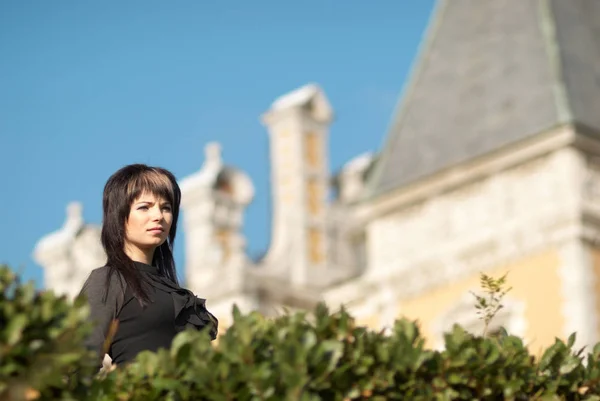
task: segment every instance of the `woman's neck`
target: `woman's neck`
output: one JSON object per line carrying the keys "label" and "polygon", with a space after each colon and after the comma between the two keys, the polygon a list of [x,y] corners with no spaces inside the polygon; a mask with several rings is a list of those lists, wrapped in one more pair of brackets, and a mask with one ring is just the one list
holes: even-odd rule
{"label": "woman's neck", "polygon": [[152,265],[153,256],[154,252],[154,249],[148,250],[141,249],[137,247],[126,244],[124,249],[125,253],[131,260],[149,265]]}

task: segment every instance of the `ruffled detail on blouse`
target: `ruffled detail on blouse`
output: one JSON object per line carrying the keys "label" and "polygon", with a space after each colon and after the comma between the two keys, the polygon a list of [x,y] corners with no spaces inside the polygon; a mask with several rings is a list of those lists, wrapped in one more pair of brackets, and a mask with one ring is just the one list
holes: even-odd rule
{"label": "ruffled detail on blouse", "polygon": [[212,340],[216,339],[218,328],[218,319],[206,309],[206,300],[198,297],[188,290],[180,287],[165,277],[158,274],[158,269],[154,266],[147,265],[139,262],[135,262],[136,266],[142,271],[146,273],[145,276],[154,288],[171,294],[174,306],[176,331],[182,331],[188,328],[201,330],[208,326],[210,336]]}

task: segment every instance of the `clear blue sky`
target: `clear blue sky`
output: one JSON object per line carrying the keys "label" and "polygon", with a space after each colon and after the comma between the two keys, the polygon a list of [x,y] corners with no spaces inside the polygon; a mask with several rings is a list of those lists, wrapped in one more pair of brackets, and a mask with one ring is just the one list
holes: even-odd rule
{"label": "clear blue sky", "polygon": [[[225,2],[193,0],[63,1],[37,1],[5,0],[0,2],[0,203],[2,214],[0,237],[0,261],[25,270],[23,276],[43,286],[43,273],[32,259],[32,249],[39,238],[62,227],[68,201],[83,201],[85,220],[99,225],[101,221],[101,192],[108,175],[127,163],[140,162],[167,167],[180,179],[198,170],[203,162],[203,147],[208,141],[220,141],[226,162],[247,171],[256,186],[256,198],[247,211],[245,230],[251,255],[266,249],[270,238],[269,213],[270,195],[267,133],[258,118],[276,97],[312,81],[322,85],[338,116],[331,128],[330,156],[332,172],[361,152],[380,150],[396,103],[411,68],[433,6],[433,0],[326,1],[312,0],[293,2],[269,0]],[[183,233],[180,229],[176,255],[181,275],[184,261]]]}

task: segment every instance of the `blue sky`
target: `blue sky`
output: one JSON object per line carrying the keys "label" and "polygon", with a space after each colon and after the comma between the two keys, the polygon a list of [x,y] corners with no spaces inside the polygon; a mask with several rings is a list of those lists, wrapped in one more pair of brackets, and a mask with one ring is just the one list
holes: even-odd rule
{"label": "blue sky", "polygon": [[[215,2],[192,0],[172,2],[154,0],[102,1],[37,1],[5,0],[0,3],[0,172],[2,223],[0,233],[0,261],[23,270],[23,277],[43,287],[43,273],[30,256],[38,239],[62,226],[68,201],[82,201],[87,222],[101,224],[101,190],[109,175],[125,164],[138,162],[167,167],[180,179],[200,169],[205,143],[216,140],[222,144],[224,161],[248,172],[256,188],[256,198],[247,210],[245,231],[250,254],[258,254],[268,246],[270,234],[269,215],[270,194],[267,132],[258,119],[275,98],[306,83],[315,82],[323,87],[337,114],[330,135],[330,167],[334,172],[358,153],[380,150],[398,97],[409,74],[433,6],[434,0],[324,1],[281,2],[276,0]],[[184,262],[183,231],[179,230],[176,256],[181,276]]]}

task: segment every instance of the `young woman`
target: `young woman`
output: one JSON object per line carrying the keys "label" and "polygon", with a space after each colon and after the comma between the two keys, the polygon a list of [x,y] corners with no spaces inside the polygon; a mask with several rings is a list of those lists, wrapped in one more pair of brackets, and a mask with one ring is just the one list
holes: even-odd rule
{"label": "young woman", "polygon": [[[172,340],[177,333],[189,327],[200,329],[208,326],[212,339],[216,339],[218,320],[205,308],[205,300],[198,298],[191,292],[178,285],[173,253],[180,202],[180,189],[173,174],[165,169],[138,164],[133,164],[122,168],[112,175],[105,185],[103,196],[103,220],[101,240],[108,259],[106,265],[93,270],[80,291],[86,295],[91,309],[90,317],[95,323],[94,330],[87,341],[88,346],[98,352],[101,359],[106,352],[117,365],[129,362],[140,352],[146,350],[155,351],[160,348],[169,348]],[[116,331],[109,334],[111,327],[116,327]],[[112,326],[112,321],[117,321],[118,325]]]}

